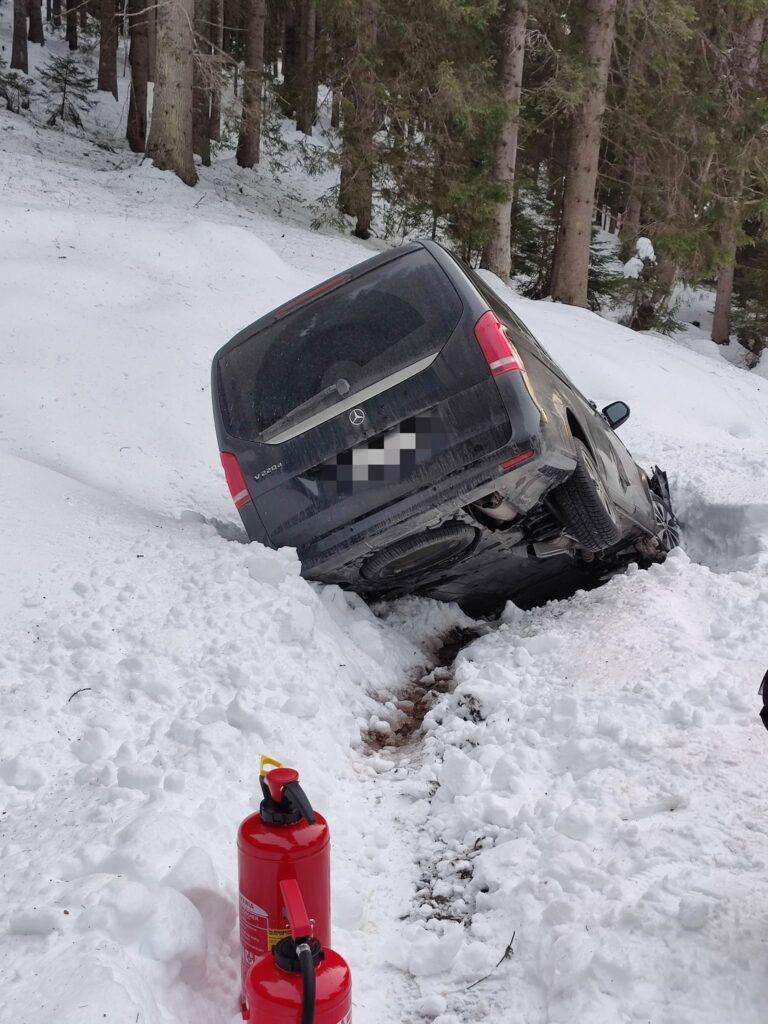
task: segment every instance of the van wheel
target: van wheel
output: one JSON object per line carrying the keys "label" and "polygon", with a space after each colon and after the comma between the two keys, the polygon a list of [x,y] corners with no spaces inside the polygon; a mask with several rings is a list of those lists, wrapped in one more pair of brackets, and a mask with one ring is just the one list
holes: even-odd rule
{"label": "van wheel", "polygon": [[575,440],[578,461],[577,466],[570,478],[551,492],[550,499],[566,530],[584,551],[597,552],[614,545],[622,535],[617,514],[609,497],[591,453],[581,441]]}
{"label": "van wheel", "polygon": [[664,559],[669,552],[680,545],[681,537],[679,524],[674,512],[666,473],[656,466],[649,483],[656,527],[656,538],[660,560]]}
{"label": "van wheel", "polygon": [[367,580],[391,583],[417,576],[422,572],[452,565],[471,551],[475,545],[479,532],[467,524],[453,523],[406,538],[373,555],[361,568],[361,575]]}

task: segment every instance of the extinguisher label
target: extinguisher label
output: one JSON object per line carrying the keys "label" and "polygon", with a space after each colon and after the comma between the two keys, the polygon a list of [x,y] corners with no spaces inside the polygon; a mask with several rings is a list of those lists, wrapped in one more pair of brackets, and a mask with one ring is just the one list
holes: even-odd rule
{"label": "extinguisher label", "polygon": [[271,947],[269,941],[268,916],[266,910],[251,901],[241,894],[239,904],[240,931],[241,943],[245,958],[251,963],[253,956],[267,953]]}
{"label": "extinguisher label", "polygon": [[285,938],[290,936],[291,933],[289,928],[281,928],[277,929],[268,929],[268,942],[269,950],[271,950],[276,943]]}

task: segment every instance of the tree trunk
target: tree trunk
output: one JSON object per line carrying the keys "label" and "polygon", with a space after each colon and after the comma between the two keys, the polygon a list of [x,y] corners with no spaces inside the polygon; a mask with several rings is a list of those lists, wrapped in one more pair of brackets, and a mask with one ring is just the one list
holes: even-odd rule
{"label": "tree trunk", "polygon": [[[85,31],[88,27],[88,20],[89,16],[88,7],[86,0],[80,0],[79,4],[80,16],[80,28]],[[77,4],[75,8],[77,10]]]}
{"label": "tree trunk", "polygon": [[195,52],[193,72],[193,151],[201,157],[204,166],[210,166],[210,72],[210,0],[195,0]]}
{"label": "tree trunk", "polygon": [[342,134],[340,208],[356,217],[355,236],[365,239],[369,238],[372,216],[375,116],[375,51],[378,27],[378,0],[360,0],[358,32],[350,66],[347,86],[342,101]]}
{"label": "tree trunk", "polygon": [[584,98],[574,114],[570,135],[562,216],[556,262],[553,273],[552,296],[556,301],[586,307],[591,234],[602,125],[610,60],[614,37],[617,0],[586,0],[583,6],[583,22],[582,41],[584,57],[591,70],[591,78],[586,87]]}
{"label": "tree trunk", "polygon": [[157,5],[153,4],[148,4],[147,19],[148,55],[148,81],[154,84],[155,78],[157,43]]}
{"label": "tree trunk", "polygon": [[[97,90],[112,93],[115,99],[118,99],[117,76],[117,46],[118,38],[115,0],[101,0],[100,13],[100,39]],[[166,2],[175,2],[175,0],[166,0]]]}
{"label": "tree trunk", "polygon": [[[742,204],[747,175],[746,161],[741,160],[732,181],[732,198],[723,204],[718,232],[720,255],[717,272],[716,296],[711,337],[716,344],[728,344],[730,340],[731,307],[737,250],[742,219]],[[766,25],[766,13],[756,13],[746,25],[744,33],[734,50],[734,60],[737,75],[745,91],[754,89],[760,68],[763,43]],[[739,99],[731,113],[732,121],[738,126],[744,122],[743,102]]]}
{"label": "tree trunk", "polygon": [[341,96],[341,92],[338,87],[334,87],[332,93],[331,109],[330,124],[332,128],[337,129],[340,127]]}
{"label": "tree trunk", "polygon": [[27,0],[14,0],[13,7],[13,30],[11,68],[19,70],[26,74],[28,73],[27,21]]}
{"label": "tree trunk", "polygon": [[279,0],[266,0],[266,16],[264,54],[265,66],[269,68],[270,74],[276,77],[280,53],[280,47],[283,36],[283,23],[284,3]]}
{"label": "tree trunk", "polygon": [[41,45],[45,44],[43,28],[43,24],[41,0],[30,0],[29,5],[29,26],[28,37],[29,41]]}
{"label": "tree trunk", "polygon": [[146,147],[148,68],[149,55],[148,48],[148,16],[146,0],[129,0],[129,19],[130,49],[129,58],[131,74],[129,105],[126,136],[131,150],[135,152],[144,152]]}
{"label": "tree trunk", "polygon": [[70,51],[74,51],[78,49],[78,22],[76,0],[66,0],[66,37]]}
{"label": "tree trunk", "polygon": [[505,0],[501,13],[499,28],[501,48],[499,72],[501,93],[508,107],[507,117],[501,129],[495,148],[492,176],[494,182],[505,194],[504,199],[494,204],[491,216],[491,235],[483,253],[482,266],[504,279],[509,278],[511,271],[511,215],[520,119],[520,107],[528,10],[528,0]]}
{"label": "tree trunk", "polygon": [[223,0],[224,7],[223,8],[224,28],[223,37],[224,43],[223,47],[226,52],[232,54],[236,51],[237,43],[241,35],[242,11],[241,0]]}
{"label": "tree trunk", "polygon": [[629,178],[627,199],[620,231],[620,239],[622,243],[622,254],[628,258],[640,233],[642,208],[642,192],[645,175],[644,162],[640,156],[636,155],[632,157],[629,169]]}
{"label": "tree trunk", "polygon": [[211,48],[216,61],[216,69],[211,92],[210,112],[208,132],[209,139],[220,142],[221,134],[221,73],[223,50],[223,0],[211,0],[210,21],[210,34]]}
{"label": "tree trunk", "polygon": [[62,24],[61,10],[62,12],[61,0],[53,0],[51,7],[51,20],[54,28],[60,29]]}
{"label": "tree trunk", "polygon": [[247,12],[245,47],[245,66],[243,86],[243,114],[236,155],[237,164],[242,167],[251,168],[259,161],[260,151],[261,117],[261,97],[263,74],[264,36],[266,10],[264,0],[245,0]]}
{"label": "tree trunk", "polygon": [[316,8],[314,0],[299,0],[299,56],[296,87],[296,129],[311,136],[317,108],[317,86],[314,63],[315,52]]}
{"label": "tree trunk", "polygon": [[721,254],[717,274],[716,294],[711,336],[715,343],[724,345],[730,342],[730,328],[731,306],[736,258],[739,225],[736,205],[732,204],[723,216],[720,228],[720,246]]}
{"label": "tree trunk", "polygon": [[300,80],[301,54],[300,9],[301,0],[294,0],[286,5],[284,20],[284,32],[282,52],[282,66],[283,82],[280,94],[284,112],[287,117],[293,117],[298,107],[298,92]]}
{"label": "tree trunk", "polygon": [[198,181],[192,150],[192,124],[193,0],[165,0],[157,9],[156,72],[153,109],[147,148],[147,153],[159,169],[174,171],[185,184],[192,186]]}

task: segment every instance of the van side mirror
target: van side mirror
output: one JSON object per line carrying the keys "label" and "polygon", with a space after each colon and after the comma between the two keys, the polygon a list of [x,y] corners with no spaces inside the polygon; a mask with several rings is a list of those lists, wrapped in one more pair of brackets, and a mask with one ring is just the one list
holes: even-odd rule
{"label": "van side mirror", "polygon": [[609,404],[603,408],[602,413],[611,429],[615,430],[620,426],[627,421],[630,415],[630,408],[624,401],[616,401]]}

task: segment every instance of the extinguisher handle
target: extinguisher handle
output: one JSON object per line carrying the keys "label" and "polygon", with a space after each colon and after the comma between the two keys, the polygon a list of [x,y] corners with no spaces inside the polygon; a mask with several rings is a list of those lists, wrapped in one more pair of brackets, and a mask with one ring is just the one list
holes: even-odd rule
{"label": "extinguisher handle", "polygon": [[297,879],[283,879],[279,884],[281,894],[292,937],[296,943],[309,937],[312,933],[312,925]]}
{"label": "extinguisher handle", "polygon": [[283,798],[288,800],[309,824],[314,824],[316,819],[311,803],[302,788],[298,782],[292,782],[284,786],[283,791]]}

